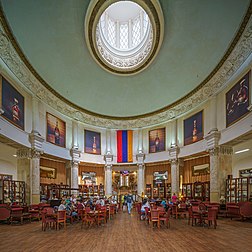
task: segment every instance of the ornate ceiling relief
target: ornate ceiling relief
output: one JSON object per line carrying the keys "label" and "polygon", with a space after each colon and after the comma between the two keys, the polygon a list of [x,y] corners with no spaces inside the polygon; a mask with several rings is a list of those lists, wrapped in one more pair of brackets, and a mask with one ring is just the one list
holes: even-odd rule
{"label": "ornate ceiling relief", "polygon": [[94,114],[78,107],[68,102],[54,91],[49,88],[44,82],[39,81],[38,74],[29,65],[29,63],[18,47],[7,26],[2,16],[1,18],[0,35],[0,57],[5,64],[28,90],[35,95],[46,104],[63,114],[71,118],[87,124],[104,128],[127,129],[147,127],[166,122],[185,113],[198,106],[205,101],[211,96],[221,91],[227,84],[227,82],[245,61],[252,52],[252,21],[250,17],[242,34],[240,34],[235,42],[231,52],[226,55],[216,68],[207,80],[203,83],[191,94],[172,105],[155,112],[137,117],[127,118],[113,118],[100,115]]}

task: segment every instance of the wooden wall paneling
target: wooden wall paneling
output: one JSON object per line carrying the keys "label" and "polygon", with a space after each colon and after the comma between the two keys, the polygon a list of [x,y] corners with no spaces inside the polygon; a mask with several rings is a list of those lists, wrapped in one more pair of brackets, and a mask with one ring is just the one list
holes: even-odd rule
{"label": "wooden wall paneling", "polygon": [[63,183],[61,184],[66,184],[66,163],[63,161],[59,161],[42,158],[40,160],[40,166],[48,167],[57,169],[56,170],[56,179],[42,178],[40,178],[40,183],[44,183],[49,184],[53,183],[54,184],[58,184]]}
{"label": "wooden wall paneling", "polygon": [[[79,176],[81,177],[82,172],[96,172],[97,180],[97,184],[103,184],[104,186],[105,180],[105,176],[104,165],[97,164],[85,163],[80,163],[79,168]],[[80,181],[82,182],[81,178]]]}
{"label": "wooden wall paneling", "polygon": [[189,159],[184,161],[183,174],[183,183],[193,183],[197,181],[205,182],[210,180],[210,176],[209,174],[196,176],[192,176],[192,172],[193,166],[198,165],[206,164],[206,163],[210,164],[210,159],[209,154],[208,156],[198,157],[200,158]]}

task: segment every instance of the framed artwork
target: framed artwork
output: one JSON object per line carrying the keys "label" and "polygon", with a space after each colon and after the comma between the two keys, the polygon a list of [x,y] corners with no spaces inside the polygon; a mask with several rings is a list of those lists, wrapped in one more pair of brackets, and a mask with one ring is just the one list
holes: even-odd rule
{"label": "framed artwork", "polygon": [[65,147],[66,135],[66,123],[60,119],[51,114],[47,112],[46,114],[47,126],[47,132],[46,136],[47,142],[57,145],[61,147]]}
{"label": "framed artwork", "polygon": [[196,114],[184,120],[184,145],[188,145],[194,143],[203,139],[203,134],[204,136],[203,129],[203,111],[201,111]]}
{"label": "framed artwork", "polygon": [[246,75],[235,84],[226,94],[226,127],[227,127],[231,125],[236,122],[244,116],[250,111],[246,108],[248,108],[250,104],[250,75],[251,71],[249,71]]}
{"label": "framed artwork", "polygon": [[84,145],[85,153],[101,155],[101,137],[99,132],[90,131],[88,130],[84,130],[84,137],[85,135]]}
{"label": "framed artwork", "polygon": [[166,140],[165,132],[165,128],[159,128],[161,129],[157,129],[149,131],[149,153],[154,153],[158,152],[165,151],[165,138]]}
{"label": "framed artwork", "polygon": [[40,177],[43,178],[56,179],[56,169],[54,168],[44,167],[40,166]]}
{"label": "framed artwork", "polygon": [[239,170],[239,177],[246,177],[244,178],[248,177],[252,177],[252,168],[248,168],[250,169]]}
{"label": "framed artwork", "polygon": [[24,130],[24,97],[8,82],[5,78],[1,76],[0,89],[1,94],[0,101],[0,107],[2,111],[2,116],[10,122],[16,126]]}
{"label": "framed artwork", "polygon": [[192,176],[196,176],[210,174],[210,164],[206,163],[208,164],[197,165],[193,166],[192,169]]}

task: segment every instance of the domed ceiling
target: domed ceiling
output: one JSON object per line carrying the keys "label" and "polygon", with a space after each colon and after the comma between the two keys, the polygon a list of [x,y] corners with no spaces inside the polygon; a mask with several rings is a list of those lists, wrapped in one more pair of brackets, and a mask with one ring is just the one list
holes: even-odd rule
{"label": "domed ceiling", "polygon": [[102,117],[123,119],[128,118],[135,118],[154,113],[172,105],[198,87],[214,71],[225,55],[240,28],[250,4],[250,0],[159,0],[164,16],[164,36],[162,46],[155,60],[143,71],[134,75],[126,76],[115,75],[104,70],[94,61],[90,54],[85,41],[85,15],[90,1],[84,0],[67,1],[57,0],[45,0],[41,1],[27,0],[1,0],[2,11],[15,39],[24,55],[40,77],[61,97],[69,101],[72,105]]}

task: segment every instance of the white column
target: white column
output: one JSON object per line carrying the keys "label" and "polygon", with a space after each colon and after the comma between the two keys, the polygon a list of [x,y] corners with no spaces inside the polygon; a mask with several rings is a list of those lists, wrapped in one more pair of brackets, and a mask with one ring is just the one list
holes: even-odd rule
{"label": "white column", "polygon": [[177,120],[176,118],[173,122],[172,120],[171,136],[171,146],[169,147],[176,147],[177,145]]}
{"label": "white column", "polygon": [[139,154],[143,153],[143,133],[142,135],[143,130],[141,129],[139,129],[138,132],[138,152]]}
{"label": "white column", "polygon": [[171,184],[172,194],[175,193],[178,197],[179,195],[180,189],[179,185],[180,173],[178,154],[179,154],[179,149],[175,144],[174,148],[173,145],[169,150],[168,149],[170,158],[169,159],[171,163]]}
{"label": "white column", "polygon": [[34,150],[31,151],[31,162],[30,162],[32,178],[31,195],[31,204],[38,204],[40,201],[40,156],[41,152],[34,149]]}
{"label": "white column", "polygon": [[112,130],[108,129],[106,131],[106,154],[109,154],[107,155],[111,154],[111,131]]}
{"label": "white column", "polygon": [[40,129],[40,125],[39,112],[39,102],[37,98],[35,97],[33,97],[32,100],[32,131],[38,133],[39,133]]}
{"label": "white column", "polygon": [[174,192],[178,197],[179,195],[179,190],[180,192],[179,185],[179,164],[178,159],[174,159],[170,160],[171,162],[171,182],[172,196]]}
{"label": "white column", "polygon": [[112,194],[112,169],[113,155],[104,155],[105,167],[104,166],[105,172],[105,193],[107,197],[111,196]]}
{"label": "white column", "polygon": [[80,151],[76,148],[73,147],[70,151],[70,156],[71,154],[72,159],[69,164],[70,164],[70,168],[69,166],[70,172],[68,172],[68,176],[71,176],[68,179],[70,183],[70,187],[77,190],[71,190],[71,193],[75,195],[77,195],[78,191],[78,174],[80,158]]}
{"label": "white column", "polygon": [[141,153],[137,154],[136,156],[138,168],[137,185],[138,196],[139,195],[141,196],[144,195],[145,187],[145,165],[144,167],[145,154]]}
{"label": "white column", "polygon": [[42,145],[44,141],[44,138],[35,130],[33,130],[29,135],[29,142],[31,143],[30,158],[31,158],[30,163],[31,184],[31,204],[35,204],[40,202],[40,156],[43,152]]}
{"label": "white column", "polygon": [[105,168],[105,193],[107,197],[112,195],[112,165],[106,165]]}
{"label": "white column", "polygon": [[210,126],[210,131],[209,133],[216,131],[218,131],[217,126],[217,105],[216,96],[213,96],[210,100],[209,108],[210,110],[208,114],[208,120],[209,118],[208,122]]}
{"label": "white column", "polygon": [[78,149],[79,146],[78,141],[78,122],[76,121],[72,121],[72,148]]}

